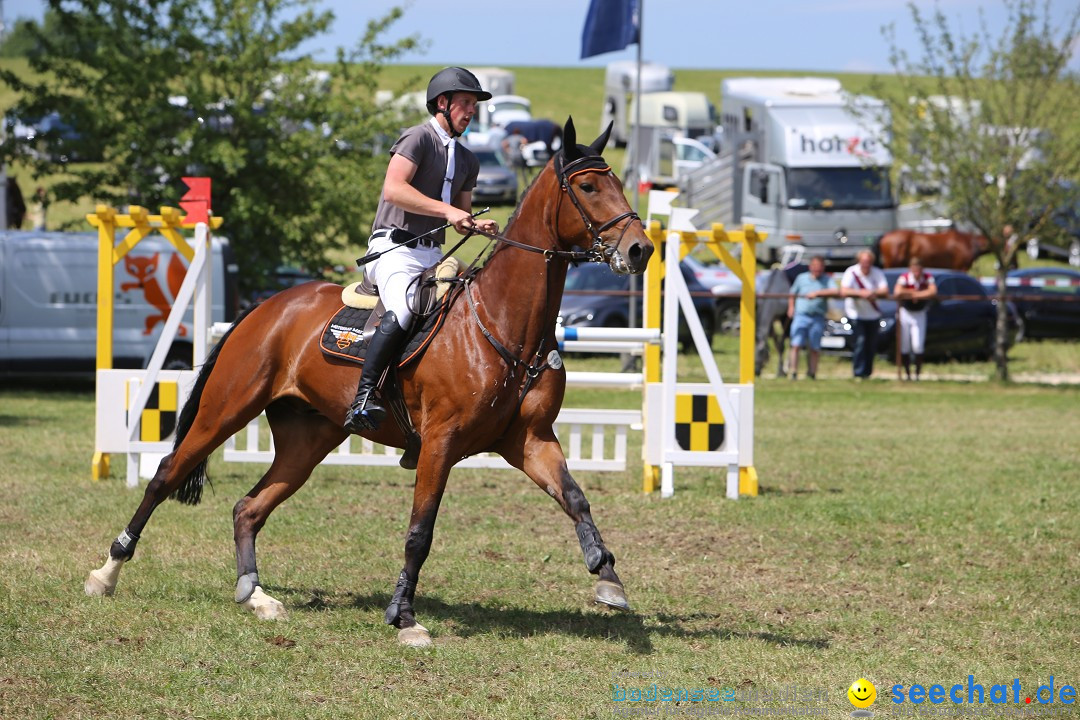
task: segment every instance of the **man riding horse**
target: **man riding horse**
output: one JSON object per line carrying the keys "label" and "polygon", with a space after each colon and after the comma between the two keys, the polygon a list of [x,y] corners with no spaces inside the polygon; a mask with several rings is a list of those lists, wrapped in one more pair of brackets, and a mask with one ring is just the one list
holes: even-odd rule
{"label": "man riding horse", "polygon": [[480,165],[474,154],[456,139],[465,131],[476,111],[477,102],[492,98],[471,72],[459,67],[448,67],[433,75],[427,87],[427,107],[432,119],[406,130],[393,146],[368,246],[368,254],[379,253],[380,257],[366,265],[367,276],[376,287],[386,310],[367,350],[357,394],[344,422],[352,433],[378,429],[387,414],[383,401],[377,396],[377,387],[392,359],[396,357],[408,333],[417,283],[413,282],[420,273],[441,259],[445,231],[438,229],[444,221],[463,234],[474,228],[490,233],[498,233],[496,221],[475,219],[471,213],[472,195]]}

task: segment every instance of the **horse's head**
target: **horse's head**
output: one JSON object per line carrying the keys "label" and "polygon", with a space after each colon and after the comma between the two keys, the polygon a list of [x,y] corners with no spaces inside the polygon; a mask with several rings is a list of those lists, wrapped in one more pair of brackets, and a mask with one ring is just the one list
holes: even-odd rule
{"label": "horse's head", "polygon": [[621,183],[601,155],[611,132],[611,125],[590,145],[578,145],[572,117],[568,119],[563,132],[563,146],[553,159],[554,170],[560,186],[555,221],[560,242],[594,251],[597,259],[608,263],[614,273],[642,273],[654,249],[637,214],[629,207]]}

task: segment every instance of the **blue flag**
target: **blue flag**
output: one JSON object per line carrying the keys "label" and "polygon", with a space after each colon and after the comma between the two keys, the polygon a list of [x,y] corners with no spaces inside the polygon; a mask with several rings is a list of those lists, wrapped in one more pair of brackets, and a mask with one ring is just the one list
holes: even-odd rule
{"label": "blue flag", "polygon": [[581,59],[604,53],[620,50],[631,44],[639,42],[639,0],[591,0],[582,36]]}

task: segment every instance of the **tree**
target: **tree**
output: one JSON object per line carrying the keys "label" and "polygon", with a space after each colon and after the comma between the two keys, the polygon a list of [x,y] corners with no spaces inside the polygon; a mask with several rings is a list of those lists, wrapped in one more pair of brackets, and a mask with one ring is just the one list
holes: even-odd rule
{"label": "tree", "polygon": [[1068,65],[1080,42],[1080,7],[1064,23],[1052,17],[1049,1],[1039,7],[1034,0],[1002,0],[1009,14],[1004,30],[995,37],[983,22],[979,31],[969,36],[954,33],[940,8],[926,18],[913,3],[908,6],[920,40],[917,60],[897,45],[894,25],[885,29],[896,77],[874,81],[873,93],[884,99],[893,119],[893,136],[888,142],[898,165],[910,173],[915,187],[940,189],[939,204],[956,223],[972,227],[987,238],[997,262],[997,323],[994,355],[999,378],[1008,379],[1007,353],[1008,312],[1005,297],[1005,275],[1016,262],[1017,251],[1033,238],[1061,242],[1063,210],[1076,207],[1080,175],[1080,80]]}
{"label": "tree", "polygon": [[297,49],[302,43],[327,32],[333,14],[317,11],[313,0],[50,0],[48,16],[56,21],[48,33],[36,29],[27,77],[3,70],[0,74],[21,96],[16,114],[33,119],[55,111],[74,132],[48,134],[29,143],[10,138],[3,147],[4,159],[19,157],[31,164],[35,177],[64,173],[52,190],[58,199],[76,200],[87,195],[108,204],[175,205],[184,191],[181,176],[204,175],[213,178],[212,210],[226,219],[222,232],[230,238],[240,262],[241,282],[247,290],[258,287],[276,266],[287,261],[315,270],[327,266],[334,251],[364,242],[380,189],[386,159],[373,157],[380,138],[397,130],[395,119],[373,101],[381,66],[419,44],[415,36],[384,46],[378,39],[401,14],[400,8],[369,22],[353,49],[338,49],[336,61],[322,68]]}

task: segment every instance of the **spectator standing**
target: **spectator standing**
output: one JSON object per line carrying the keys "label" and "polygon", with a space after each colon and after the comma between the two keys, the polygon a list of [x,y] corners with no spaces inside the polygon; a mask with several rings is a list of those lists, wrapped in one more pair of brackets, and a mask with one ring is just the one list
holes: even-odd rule
{"label": "spectator standing", "polygon": [[845,299],[845,314],[852,324],[854,341],[853,374],[858,381],[872,376],[873,364],[881,315],[877,299],[885,297],[888,292],[887,281],[881,269],[874,266],[875,256],[868,248],[858,252],[856,264],[847,268],[842,276],[840,292]]}
{"label": "spectator standing", "polygon": [[898,278],[893,293],[899,301],[899,318],[901,354],[907,380],[911,381],[911,355],[914,354],[915,374],[916,381],[920,378],[925,346],[927,319],[927,305],[937,294],[936,284],[932,276],[924,271],[920,258],[912,257],[909,263],[909,270]]}
{"label": "spectator standing", "polygon": [[526,163],[523,152],[524,145],[527,143],[527,139],[515,129],[507,133],[501,142],[501,146],[504,158],[506,158],[508,164],[520,178],[523,190],[527,183],[528,179],[526,167]]}
{"label": "spectator standing", "polygon": [[799,274],[792,284],[788,301],[787,315],[792,321],[790,329],[791,343],[790,379],[797,380],[800,348],[808,347],[808,360],[807,377],[815,380],[820,356],[821,340],[824,331],[828,297],[836,297],[839,293],[825,273],[824,257],[815,256],[810,259],[808,271]]}

